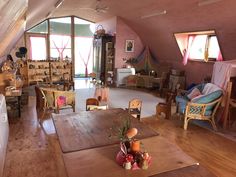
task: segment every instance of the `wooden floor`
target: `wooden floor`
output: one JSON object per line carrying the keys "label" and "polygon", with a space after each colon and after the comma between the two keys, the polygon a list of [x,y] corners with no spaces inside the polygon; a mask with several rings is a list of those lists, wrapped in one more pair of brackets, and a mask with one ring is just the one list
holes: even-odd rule
{"label": "wooden floor", "polygon": [[[65,177],[66,175],[63,162],[61,156],[61,151],[54,128],[54,127],[50,119],[44,122],[44,130],[38,125],[36,117],[35,106],[35,101],[34,97],[30,97],[28,106],[24,108],[21,119],[11,120],[10,129],[10,134],[7,154],[4,173],[4,177]],[[181,121],[176,119],[174,120],[163,120],[165,119],[158,120],[155,118],[151,118],[144,121],[147,125],[149,125],[160,133],[160,135],[166,138],[170,141],[174,143],[182,149],[189,155],[199,161],[201,165],[208,169],[217,176],[222,177],[236,177],[236,143],[230,140],[209,131],[193,125],[189,126],[188,131],[183,130]]]}

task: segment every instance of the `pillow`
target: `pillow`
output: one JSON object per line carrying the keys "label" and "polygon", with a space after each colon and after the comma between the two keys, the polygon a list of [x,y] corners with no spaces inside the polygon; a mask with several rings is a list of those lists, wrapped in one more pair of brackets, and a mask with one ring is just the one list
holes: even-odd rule
{"label": "pillow", "polygon": [[61,107],[66,105],[66,97],[64,96],[59,96],[57,99],[57,103],[58,107]]}
{"label": "pillow", "polygon": [[211,83],[207,83],[204,87],[202,91],[202,94],[207,95],[216,91],[221,90],[222,90],[222,89],[218,87],[218,86]]}
{"label": "pillow", "polygon": [[201,95],[201,93],[198,88],[195,88],[187,95],[188,99],[192,100],[194,98],[200,95]]}
{"label": "pillow", "polygon": [[223,93],[222,90],[219,90],[215,91],[207,95],[203,95],[196,97],[190,101],[197,103],[201,103],[206,104],[204,103],[209,103],[219,98],[222,94]]}

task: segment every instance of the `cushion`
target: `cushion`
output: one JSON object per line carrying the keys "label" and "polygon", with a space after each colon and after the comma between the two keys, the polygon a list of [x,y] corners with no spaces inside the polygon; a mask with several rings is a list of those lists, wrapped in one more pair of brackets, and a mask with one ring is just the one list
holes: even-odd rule
{"label": "cushion", "polygon": [[188,99],[192,100],[194,98],[200,95],[201,95],[201,93],[199,89],[197,88],[195,88],[187,95]]}
{"label": "cushion", "polygon": [[207,83],[204,87],[202,91],[202,94],[207,95],[211,93],[217,91],[222,89],[218,87],[218,86],[211,83]]}
{"label": "cushion", "polygon": [[66,105],[66,97],[64,96],[59,96],[57,99],[57,103],[58,107],[61,107]]}
{"label": "cushion", "polygon": [[219,98],[222,94],[222,90],[217,90],[219,91],[215,91],[207,95],[199,95],[199,96],[192,99],[191,102],[200,103],[209,103]]}

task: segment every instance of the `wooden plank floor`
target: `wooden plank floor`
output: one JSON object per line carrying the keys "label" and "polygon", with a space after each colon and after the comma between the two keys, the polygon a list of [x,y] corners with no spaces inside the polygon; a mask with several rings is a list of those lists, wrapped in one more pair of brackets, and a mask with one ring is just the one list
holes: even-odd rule
{"label": "wooden plank floor", "polygon": [[[65,177],[66,174],[61,155],[61,151],[55,131],[51,120],[45,121],[44,124],[44,131],[38,126],[36,117],[35,106],[35,100],[32,96],[30,99],[29,106],[25,108],[22,114],[22,118],[17,120],[11,121],[10,128],[10,134],[7,154],[4,172],[4,177]],[[192,157],[199,161],[201,165],[205,167],[217,176],[222,177],[232,177],[236,176],[236,142],[224,138],[209,131],[196,126],[190,125],[187,131],[183,131],[181,121],[177,120],[158,120],[154,118],[146,119],[144,122],[158,131],[161,135],[177,145],[185,152]]]}

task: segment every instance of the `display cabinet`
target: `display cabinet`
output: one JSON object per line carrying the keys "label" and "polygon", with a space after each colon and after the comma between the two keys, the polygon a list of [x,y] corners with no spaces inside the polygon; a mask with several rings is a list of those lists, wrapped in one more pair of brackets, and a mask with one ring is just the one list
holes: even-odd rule
{"label": "display cabinet", "polygon": [[94,45],[94,55],[93,59],[94,63],[93,68],[93,72],[96,73],[97,79],[99,79],[106,85],[111,85],[114,83],[113,80],[114,73],[115,49],[115,45],[114,36],[111,36],[105,35],[103,36],[94,36],[93,47]]}
{"label": "display cabinet", "polygon": [[50,71],[49,62],[47,61],[29,61],[27,62],[28,72],[28,83],[29,85],[33,83],[42,82],[48,82],[50,79]]}
{"label": "display cabinet", "polygon": [[58,82],[62,80],[65,74],[69,74],[71,78],[72,64],[70,62],[65,60],[66,61],[51,61],[50,63],[50,67],[51,81],[54,82]]}
{"label": "display cabinet", "polygon": [[69,77],[72,77],[72,66],[71,62],[66,60],[60,61],[50,61],[44,60],[46,61],[29,61],[27,62],[28,82],[29,85],[32,84],[39,82],[49,83],[60,82],[63,78],[65,74],[69,75]]}

